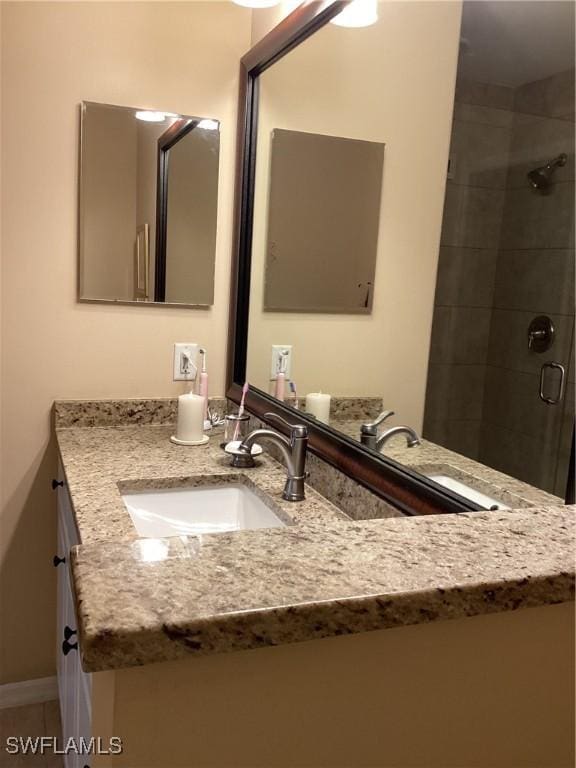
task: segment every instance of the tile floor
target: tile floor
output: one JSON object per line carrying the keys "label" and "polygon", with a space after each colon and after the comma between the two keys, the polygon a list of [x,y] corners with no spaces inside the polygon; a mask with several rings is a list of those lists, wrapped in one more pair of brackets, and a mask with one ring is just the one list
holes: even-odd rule
{"label": "tile floor", "polygon": [[0,768],[58,768],[63,768],[63,759],[61,755],[48,754],[42,755],[23,754],[11,755],[6,752],[6,739],[10,736],[21,736],[25,737],[48,736],[58,737],[61,747],[61,731],[59,707],[59,701],[51,701],[49,702],[5,709],[0,709]]}

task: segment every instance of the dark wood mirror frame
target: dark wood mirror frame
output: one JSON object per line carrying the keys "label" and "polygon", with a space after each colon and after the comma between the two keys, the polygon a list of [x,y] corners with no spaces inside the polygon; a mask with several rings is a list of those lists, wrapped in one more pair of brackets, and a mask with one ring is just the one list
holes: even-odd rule
{"label": "dark wood mirror frame", "polygon": [[[240,76],[233,258],[228,351],[227,398],[239,404],[246,375],[251,267],[252,227],[253,218],[257,135],[259,75],[326,24],[348,4],[351,0],[312,0],[299,6],[241,59]],[[245,403],[247,411],[266,422],[265,413],[275,413],[294,423],[296,419],[308,426],[310,451],[407,514],[455,513],[479,510],[479,506],[391,459],[366,448],[359,443],[304,413],[295,411],[259,389],[250,388]],[[574,466],[572,460],[568,486],[573,488]]]}

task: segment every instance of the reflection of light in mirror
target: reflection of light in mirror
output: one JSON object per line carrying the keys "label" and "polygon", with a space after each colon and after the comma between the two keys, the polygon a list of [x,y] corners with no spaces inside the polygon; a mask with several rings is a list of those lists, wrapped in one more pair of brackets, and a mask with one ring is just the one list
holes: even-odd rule
{"label": "reflection of light in mirror", "polygon": [[377,0],[354,0],[330,22],[336,25],[346,27],[356,27],[356,28],[368,26],[374,24],[378,19],[377,4]]}
{"label": "reflection of light in mirror", "polygon": [[255,8],[263,8],[272,7],[278,4],[281,0],[232,0],[236,4],[244,7]]}
{"label": "reflection of light in mirror", "polygon": [[137,111],[135,115],[136,119],[147,122],[160,122],[164,121],[166,117],[166,113],[162,112],[147,110]]}
{"label": "reflection of light in mirror", "polygon": [[218,130],[219,126],[219,122],[215,120],[207,119],[203,119],[198,123],[197,127],[206,130]]}

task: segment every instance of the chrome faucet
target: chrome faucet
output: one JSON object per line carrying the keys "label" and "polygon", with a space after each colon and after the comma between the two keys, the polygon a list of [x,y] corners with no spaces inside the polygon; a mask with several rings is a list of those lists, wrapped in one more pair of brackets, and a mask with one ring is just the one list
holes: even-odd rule
{"label": "chrome faucet", "polygon": [[420,445],[420,439],[416,432],[411,428],[407,426],[394,426],[382,433],[376,442],[376,450],[380,451],[389,439],[399,434],[405,434],[407,443],[407,447],[411,448]]}
{"label": "chrome faucet", "polygon": [[394,411],[383,411],[374,421],[367,423],[361,425],[361,443],[366,446],[372,449],[377,449],[378,427],[383,421],[394,415]]}
{"label": "chrome faucet", "polygon": [[240,468],[255,467],[255,462],[251,453],[252,445],[258,440],[268,440],[279,448],[285,461],[287,472],[287,479],[282,495],[282,499],[295,502],[305,500],[304,482],[306,477],[305,467],[308,438],[308,431],[306,425],[296,424],[291,424],[277,414],[265,413],[265,418],[278,421],[290,429],[290,439],[272,430],[263,428],[252,431],[243,441],[233,453],[231,463],[233,467]]}
{"label": "chrome faucet", "polygon": [[405,434],[408,447],[414,447],[420,444],[420,439],[417,434],[412,428],[405,426],[398,426],[392,427],[378,436],[378,426],[387,419],[394,415],[394,411],[384,411],[372,422],[366,423],[361,426],[361,443],[366,446],[374,450],[380,451],[381,449],[389,439],[398,434]]}

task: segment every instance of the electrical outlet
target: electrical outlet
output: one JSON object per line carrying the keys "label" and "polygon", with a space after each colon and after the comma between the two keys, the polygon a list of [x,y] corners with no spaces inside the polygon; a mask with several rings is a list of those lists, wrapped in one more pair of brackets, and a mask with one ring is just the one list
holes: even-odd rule
{"label": "electrical outlet", "polygon": [[278,372],[280,368],[280,359],[283,355],[285,358],[284,370],[286,375],[286,379],[290,381],[291,375],[292,347],[291,345],[273,345],[272,348],[271,371],[271,380],[276,380]]}
{"label": "electrical outlet", "polygon": [[174,343],[173,374],[173,381],[195,381],[197,373],[197,367],[198,345],[193,343]]}

